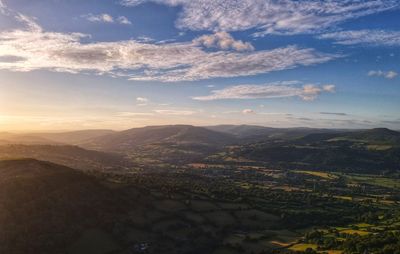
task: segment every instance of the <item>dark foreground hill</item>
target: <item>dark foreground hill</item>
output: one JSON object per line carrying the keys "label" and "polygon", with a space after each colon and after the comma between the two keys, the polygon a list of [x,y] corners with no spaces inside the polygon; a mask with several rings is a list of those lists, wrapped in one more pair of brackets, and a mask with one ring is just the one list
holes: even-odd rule
{"label": "dark foreground hill", "polygon": [[[130,254],[138,253],[165,254],[191,253],[195,254],[214,253],[213,251],[223,244],[223,239],[228,235],[241,229],[253,230],[270,229],[280,225],[276,232],[288,224],[280,223],[278,216],[259,210],[250,209],[249,204],[233,203],[230,198],[220,204],[206,192],[193,195],[199,186],[204,190],[211,188],[210,193],[215,193],[224,185],[199,176],[193,178],[185,175],[162,175],[136,176],[130,184],[117,182],[119,176],[111,181],[83,174],[73,169],[51,163],[28,159],[0,161],[0,253],[15,254]],[[242,207],[250,210],[242,211]],[[250,216],[255,217],[249,221]],[[268,237],[274,236],[269,233]]]}
{"label": "dark foreground hill", "polygon": [[[51,163],[29,159],[0,161],[0,253],[13,254],[179,254],[229,253],[233,254],[296,253],[282,247],[283,243],[289,247],[297,241],[304,241],[302,233],[316,227],[335,230],[337,226],[356,225],[361,222],[375,223],[380,220],[378,214],[392,216],[382,199],[360,201],[361,192],[352,199],[343,200],[339,198],[358,190],[347,188],[342,178],[327,175],[324,181],[317,175],[301,172],[273,171],[274,177],[264,171],[258,173],[247,168],[241,173],[236,171],[228,178],[225,172],[220,176],[214,174],[190,173],[105,174],[87,175],[73,169]],[[383,188],[372,185],[364,185],[363,196],[380,193],[384,197],[396,198],[397,187]],[[397,224],[385,217],[384,230],[390,226],[395,230]],[[386,243],[372,241],[374,250],[383,247]],[[373,235],[380,231],[374,228]],[[394,201],[392,207],[398,209]],[[312,192],[310,188],[318,191]]]}
{"label": "dark foreground hill", "polygon": [[58,253],[66,253],[67,244],[74,241],[81,232],[86,228],[107,226],[107,218],[112,218],[118,209],[118,204],[111,192],[102,186],[90,177],[69,168],[51,163],[28,159],[0,161],[0,223],[1,227],[0,238],[0,253],[15,254]]}

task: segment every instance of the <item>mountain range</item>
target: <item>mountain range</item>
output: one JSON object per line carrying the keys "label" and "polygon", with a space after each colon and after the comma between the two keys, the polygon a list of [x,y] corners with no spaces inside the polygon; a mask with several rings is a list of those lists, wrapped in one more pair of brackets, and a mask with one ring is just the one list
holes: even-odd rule
{"label": "mountain range", "polygon": [[246,125],[225,125],[202,127],[186,125],[169,125],[165,126],[151,126],[120,131],[102,130],[91,130],[57,133],[12,134],[8,133],[0,133],[0,140],[4,140],[0,148],[0,158],[33,158],[50,161],[75,168],[96,169],[130,168],[134,165],[145,165],[166,163],[180,165],[195,162],[211,161],[225,163],[228,158],[243,158],[259,164],[279,167],[335,170],[366,171],[374,170],[381,171],[388,171],[399,170],[400,132],[382,128],[363,130],[314,129],[308,128],[287,128],[283,129]]}

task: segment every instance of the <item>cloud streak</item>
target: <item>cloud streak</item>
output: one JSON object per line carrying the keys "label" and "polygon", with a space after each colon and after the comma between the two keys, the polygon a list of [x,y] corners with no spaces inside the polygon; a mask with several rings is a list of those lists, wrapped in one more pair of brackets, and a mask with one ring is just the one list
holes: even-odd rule
{"label": "cloud streak", "polygon": [[321,1],[311,0],[295,1],[297,0],[285,0],[281,1],[269,0],[243,0],[239,1],[225,0],[216,0],[212,1],[206,0],[122,0],[120,3],[126,6],[135,6],[148,2],[154,2],[171,6],[177,6],[181,7],[181,12],[175,25],[180,29],[187,29],[199,31],[203,30],[212,31],[241,31],[255,28],[260,31],[255,36],[263,36],[267,34],[288,34],[311,33],[317,32],[349,20],[389,10],[395,9],[400,7],[400,3],[396,0],[372,0],[368,1],[352,0],[344,0],[340,1],[332,0]]}
{"label": "cloud streak", "polygon": [[45,70],[74,73],[91,72],[101,75],[108,75],[118,77],[124,77],[131,80],[155,80],[164,82],[189,81],[213,78],[247,76],[319,64],[341,57],[340,55],[322,53],[310,48],[300,48],[296,46],[288,46],[280,48],[250,52],[243,52],[222,50],[209,52],[193,42],[168,43],[160,44],[148,43],[132,40],[112,42],[104,42],[82,43],[81,40],[89,35],[78,33],[61,33],[44,31],[33,19],[19,14],[18,19],[25,24],[26,29],[0,32],[0,57],[14,58],[21,61],[0,62],[0,70],[22,71]]}
{"label": "cloud streak", "polygon": [[244,109],[242,112],[242,114],[256,114],[256,112],[254,110],[250,109]]}
{"label": "cloud streak", "polygon": [[4,3],[3,4],[2,0],[0,0],[0,12],[3,13],[5,12],[6,7]]}
{"label": "cloud streak", "polygon": [[266,99],[277,98],[298,97],[306,101],[311,101],[315,99],[322,93],[334,93],[334,85],[325,85],[321,86],[312,84],[302,84],[300,87],[301,82],[293,81],[287,81],[285,82],[272,83],[263,85],[240,85],[232,86],[219,90],[213,90],[210,95],[193,97],[194,100],[205,101],[219,100],[226,99]]}
{"label": "cloud streak", "polygon": [[328,33],[317,36],[317,38],[322,39],[329,39],[334,40],[336,44],[347,45],[358,45],[358,44],[370,46],[400,46],[400,31],[373,30],[361,30],[341,31],[332,33]]}
{"label": "cloud streak", "polygon": [[148,99],[144,97],[138,97],[137,96],[136,101],[141,103],[145,103],[149,102],[149,99]]}
{"label": "cloud streak", "polygon": [[398,73],[392,70],[390,71],[380,71],[382,70],[374,71],[376,70],[372,70],[368,72],[368,76],[372,76],[381,77],[388,79],[393,79],[397,77],[398,75]]}
{"label": "cloud streak", "polygon": [[184,110],[170,110],[158,109],[153,111],[157,113],[158,114],[165,115],[182,116],[188,116],[196,114],[196,111]]}
{"label": "cloud streak", "polygon": [[338,112],[319,112],[319,114],[323,115],[327,115],[342,116],[346,116],[349,114]]}
{"label": "cloud streak", "polygon": [[132,23],[124,16],[120,16],[116,18],[115,18],[109,14],[105,13],[96,15],[90,13],[90,14],[82,16],[85,18],[89,21],[91,22],[98,23],[117,23],[127,25],[131,25]]}

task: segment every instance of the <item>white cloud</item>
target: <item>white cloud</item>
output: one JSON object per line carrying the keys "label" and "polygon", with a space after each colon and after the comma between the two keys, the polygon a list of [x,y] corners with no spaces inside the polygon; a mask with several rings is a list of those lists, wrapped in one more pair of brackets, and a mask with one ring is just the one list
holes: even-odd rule
{"label": "white cloud", "polygon": [[255,114],[255,111],[251,109],[244,109],[242,112],[242,114]]}
{"label": "white cloud", "polygon": [[142,103],[146,103],[150,100],[144,97],[138,97],[137,96],[136,101]]}
{"label": "white cloud", "polygon": [[135,6],[146,2],[148,0],[121,0],[120,3],[121,4],[127,6]]}
{"label": "white cloud", "polygon": [[126,6],[135,6],[150,1],[171,6],[181,6],[181,12],[175,26],[181,29],[217,31],[239,31],[255,28],[261,31],[255,35],[262,36],[266,34],[281,33],[286,34],[309,33],[323,30],[345,21],[388,10],[399,8],[400,4],[398,0],[371,0],[367,1],[355,0],[327,0],[323,1],[309,0],[298,1],[292,0],[277,1],[273,0],[243,0],[239,1],[227,0],[122,0],[120,3]]}
{"label": "white cloud", "polygon": [[339,57],[338,55],[320,53],[310,48],[299,48],[295,46],[290,46],[268,50],[264,50],[252,52],[222,51],[208,52],[191,42],[169,43],[160,44],[139,42],[134,40],[111,42],[104,42],[82,43],[81,39],[88,36],[80,33],[61,33],[44,31],[33,19],[19,14],[18,18],[26,25],[27,29],[0,32],[0,57],[6,56],[21,59],[20,61],[0,62],[0,69],[14,71],[51,70],[51,71],[77,73],[84,72],[93,72],[97,74],[125,77],[131,80],[156,80],[165,82],[180,81],[187,81],[223,77],[229,77],[246,76],[283,70],[323,63]]}
{"label": "white cloud", "polygon": [[324,85],[323,88],[323,90],[327,92],[334,93],[336,90],[336,86],[331,84],[327,84],[329,85]]}
{"label": "white cloud", "polygon": [[289,113],[273,112],[260,112],[256,114],[260,115],[275,116],[291,116],[293,115]]}
{"label": "white cloud", "polygon": [[392,79],[398,76],[398,73],[394,71],[390,71],[386,73],[385,78]]}
{"label": "white cloud", "polygon": [[348,116],[348,115],[347,113],[337,112],[320,112],[318,113],[322,115],[326,115],[341,116]]}
{"label": "white cloud", "polygon": [[121,24],[127,25],[131,25],[132,23],[127,17],[123,16],[119,16],[117,19],[117,21]]}
{"label": "white cloud", "polygon": [[91,22],[108,23],[114,23],[114,19],[111,15],[104,13],[102,14],[97,15],[91,14],[85,15],[86,19]]}
{"label": "white cloud", "polygon": [[213,90],[210,95],[204,96],[193,97],[193,99],[202,101],[206,101],[226,99],[261,99],[276,98],[295,97],[299,97],[304,100],[309,101],[316,99],[322,92],[333,93],[334,91],[334,85],[326,85],[322,86],[311,84],[304,84],[301,86],[297,86],[302,83],[298,82],[281,82],[271,83],[263,85],[238,85],[229,87],[219,90]]}
{"label": "white cloud", "polygon": [[101,23],[114,23],[116,22],[120,24],[127,25],[131,25],[132,23],[128,18],[124,16],[120,16],[116,18],[115,18],[109,14],[104,13],[102,14],[95,15],[90,13],[90,14],[82,16],[85,17],[88,21],[92,22]]}
{"label": "white cloud", "polygon": [[167,115],[186,116],[193,115],[197,112],[193,111],[187,110],[166,110],[161,109],[157,110],[153,110],[158,114]]}
{"label": "white cloud", "polygon": [[137,97],[136,100],[138,104],[136,105],[139,106],[144,106],[148,105],[149,99],[148,99],[144,97]]}
{"label": "white cloud", "polygon": [[235,40],[229,33],[225,32],[216,32],[216,33],[209,35],[204,35],[197,38],[193,41],[196,45],[201,45],[207,48],[216,48],[224,50],[227,50],[232,49],[238,51],[253,51],[254,47],[248,42],[244,42],[240,40]]}
{"label": "white cloud", "polygon": [[2,0],[0,0],[0,13],[5,14],[6,14],[6,7],[4,3],[3,4]]}
{"label": "white cloud", "polygon": [[331,39],[335,41],[335,43],[345,45],[354,45],[359,44],[373,46],[400,46],[400,31],[371,30],[354,30],[350,31],[342,31],[324,34],[318,36],[317,38],[322,39]]}
{"label": "white cloud", "polygon": [[122,117],[127,117],[144,116],[153,116],[154,114],[155,113],[141,112],[120,112],[116,115]]}
{"label": "white cloud", "polygon": [[393,79],[397,77],[398,75],[398,73],[392,70],[390,71],[385,71],[377,70],[372,70],[368,72],[368,76],[372,76],[383,77],[387,79]]}
{"label": "white cloud", "polygon": [[25,25],[25,26],[28,30],[29,31],[35,33],[35,32],[40,33],[44,32],[43,31],[43,30],[36,22],[34,18],[24,15],[20,13],[17,13],[15,17],[15,19]]}
{"label": "white cloud", "polygon": [[139,38],[138,36],[136,40],[138,40],[136,41],[147,43],[154,42],[156,41],[152,38],[147,36],[139,36]]}

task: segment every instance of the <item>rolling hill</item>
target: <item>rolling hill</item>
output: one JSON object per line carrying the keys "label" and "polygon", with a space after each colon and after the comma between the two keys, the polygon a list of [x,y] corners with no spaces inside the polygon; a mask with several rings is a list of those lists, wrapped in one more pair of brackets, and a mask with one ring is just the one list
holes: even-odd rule
{"label": "rolling hill", "polygon": [[275,166],[291,169],[306,169],[331,170],[364,173],[380,173],[400,170],[400,133],[398,132],[386,129],[373,129],[338,133],[315,133],[296,139],[279,142],[275,142],[269,141],[257,143],[247,144],[236,150],[236,156],[245,158]]}
{"label": "rolling hill", "polygon": [[140,128],[136,128],[123,131],[95,138],[85,143],[81,144],[84,147],[100,150],[111,151],[124,151],[136,148],[136,147],[154,144],[178,144],[185,145],[192,144],[210,146],[223,146],[235,142],[235,137],[231,135],[206,129],[201,127],[196,127],[188,125],[171,125],[169,126],[151,126]]}
{"label": "rolling hill", "polygon": [[0,134],[0,145],[3,144],[18,144],[39,145],[44,145],[44,144],[48,145],[53,144],[51,145],[59,144],[59,142],[42,137],[34,135],[28,134],[16,134],[3,132],[1,133]]}
{"label": "rolling hill", "polygon": [[96,151],[87,150],[76,146],[62,145],[0,145],[0,159],[21,158],[31,158],[46,161],[48,161],[62,165],[86,171],[89,170],[103,171],[116,170],[122,170],[132,165],[133,164],[119,155]]}
{"label": "rolling hill", "polygon": [[[34,136],[37,140],[78,143],[82,148],[74,146],[41,146],[37,145],[23,146],[0,146],[0,158],[24,157],[50,161],[63,165],[84,170],[111,170],[128,168],[133,165],[144,167],[157,164],[162,165],[167,164],[178,165],[203,161],[211,156],[220,161],[224,153],[230,146],[235,147],[232,156],[283,168],[296,168],[366,172],[375,171],[380,172],[398,170],[400,139],[400,133],[392,130],[381,128],[366,130],[339,130],[300,128],[290,128],[282,129],[248,125],[223,125],[208,127],[198,127],[187,125],[168,125],[166,126],[151,126],[140,128],[135,128],[119,132],[106,130],[90,130],[64,133],[38,134],[44,136]],[[4,133],[0,137],[6,137],[13,134]]]}
{"label": "rolling hill", "polygon": [[345,132],[345,130],[333,129],[327,129],[305,128],[274,128],[261,126],[251,125],[218,125],[216,126],[211,126],[205,127],[211,130],[229,134],[233,135],[241,140],[242,143],[251,142],[257,142],[266,140],[277,139],[294,139],[303,137],[310,134],[321,133],[338,133]]}
{"label": "rolling hill", "polygon": [[41,133],[29,134],[32,136],[43,138],[49,140],[60,143],[75,145],[85,142],[88,140],[110,134],[114,133],[114,131],[110,130],[96,129],[94,130],[83,130],[67,132],[55,133]]}
{"label": "rolling hill", "polygon": [[85,141],[91,139],[113,133],[115,132],[111,130],[81,130],[79,131],[64,132],[44,133],[24,133],[22,134],[3,132],[0,133],[0,144],[15,144],[40,145],[44,145],[65,144],[76,145]]}
{"label": "rolling hill", "polygon": [[139,164],[162,163],[166,162],[175,164],[179,164],[202,160],[205,157],[220,150],[225,146],[237,142],[237,138],[232,135],[214,131],[205,128],[186,125],[170,125],[166,126],[150,126],[142,128],[135,128],[95,138],[80,145],[84,148],[108,152],[116,152],[129,157]]}

